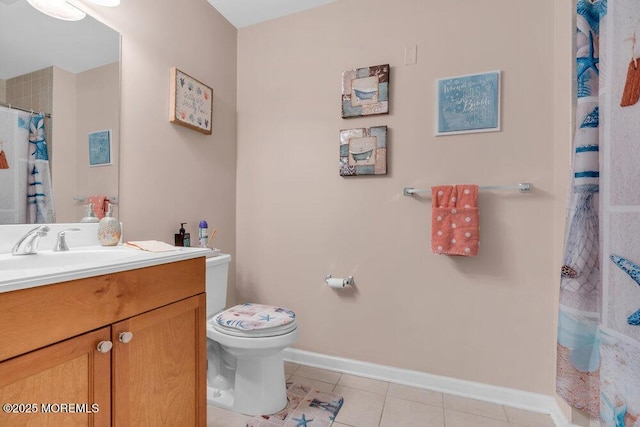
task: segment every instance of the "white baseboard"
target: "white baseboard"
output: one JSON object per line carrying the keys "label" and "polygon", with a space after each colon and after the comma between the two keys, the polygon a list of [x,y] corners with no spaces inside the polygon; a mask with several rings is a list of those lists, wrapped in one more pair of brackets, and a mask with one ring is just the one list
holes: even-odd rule
{"label": "white baseboard", "polygon": [[570,424],[557,403],[554,397],[541,394],[441,376],[410,370],[306,351],[290,348],[286,348],[283,354],[286,361],[384,381],[456,395],[541,413],[549,414],[557,427],[579,427]]}

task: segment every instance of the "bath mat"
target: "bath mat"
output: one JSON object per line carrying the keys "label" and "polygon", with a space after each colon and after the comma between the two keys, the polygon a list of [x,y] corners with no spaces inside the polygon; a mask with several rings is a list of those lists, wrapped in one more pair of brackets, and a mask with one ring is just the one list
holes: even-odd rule
{"label": "bath mat", "polygon": [[254,417],[245,427],[297,427],[301,426],[312,427],[327,427],[331,426],[343,404],[344,400],[342,396],[332,393],[321,392],[316,389],[294,383],[287,383],[287,394],[288,404],[283,410],[275,414],[259,416]]}

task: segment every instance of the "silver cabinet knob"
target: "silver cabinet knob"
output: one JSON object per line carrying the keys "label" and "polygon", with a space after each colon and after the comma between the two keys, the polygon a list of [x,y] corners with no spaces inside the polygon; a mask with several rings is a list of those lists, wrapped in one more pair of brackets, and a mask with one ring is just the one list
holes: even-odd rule
{"label": "silver cabinet knob", "polygon": [[111,341],[100,341],[97,346],[97,350],[101,353],[107,353],[112,349],[113,345]]}
{"label": "silver cabinet knob", "polygon": [[119,335],[119,341],[126,344],[127,343],[128,343],[132,340],[133,336],[132,332],[127,332],[129,331],[125,332],[121,332]]}

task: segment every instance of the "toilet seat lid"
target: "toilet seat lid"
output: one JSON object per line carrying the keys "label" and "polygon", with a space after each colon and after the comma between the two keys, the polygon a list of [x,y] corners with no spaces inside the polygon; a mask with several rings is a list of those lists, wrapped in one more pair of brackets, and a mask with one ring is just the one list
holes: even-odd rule
{"label": "toilet seat lid", "polygon": [[284,334],[296,328],[295,317],[295,313],[285,308],[260,304],[246,303],[245,304],[237,305],[220,313],[214,317],[212,324],[213,327],[223,333],[238,336],[272,336]]}

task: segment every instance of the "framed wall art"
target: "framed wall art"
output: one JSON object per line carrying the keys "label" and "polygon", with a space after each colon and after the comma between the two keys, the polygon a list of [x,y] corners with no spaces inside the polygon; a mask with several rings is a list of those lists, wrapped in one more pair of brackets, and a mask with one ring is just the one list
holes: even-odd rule
{"label": "framed wall art", "polygon": [[94,132],[88,134],[89,166],[102,166],[111,165],[111,130],[103,130]]}
{"label": "framed wall art", "polygon": [[375,127],[340,130],[340,176],[368,175],[386,175],[387,171],[387,126],[379,126]]}
{"label": "framed wall art", "polygon": [[500,70],[478,74],[466,75],[440,79],[436,81],[436,136],[478,132],[500,131]]}
{"label": "framed wall art", "polygon": [[390,69],[389,64],[380,65],[356,69],[342,72],[342,118],[348,118],[370,115],[389,114],[389,79]]}
{"label": "framed wall art", "polygon": [[212,135],[213,90],[210,87],[190,76],[173,66],[170,71],[170,122],[192,129],[207,135]]}

